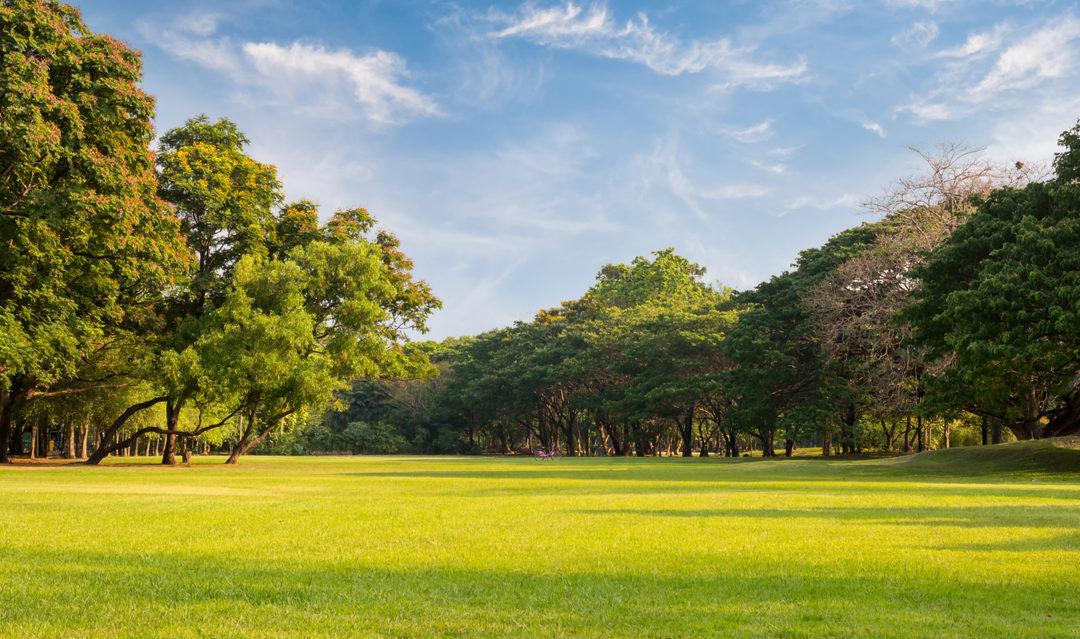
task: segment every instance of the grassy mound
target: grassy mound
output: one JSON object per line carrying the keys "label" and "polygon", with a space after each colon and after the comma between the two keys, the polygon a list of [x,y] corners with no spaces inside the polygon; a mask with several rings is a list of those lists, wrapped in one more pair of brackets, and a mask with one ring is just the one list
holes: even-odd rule
{"label": "grassy mound", "polygon": [[1060,438],[1036,441],[1019,442],[990,446],[974,446],[937,450],[899,459],[906,469],[913,471],[938,472],[956,475],[973,475],[1010,473],[1045,474],[1080,473],[1080,438]]}

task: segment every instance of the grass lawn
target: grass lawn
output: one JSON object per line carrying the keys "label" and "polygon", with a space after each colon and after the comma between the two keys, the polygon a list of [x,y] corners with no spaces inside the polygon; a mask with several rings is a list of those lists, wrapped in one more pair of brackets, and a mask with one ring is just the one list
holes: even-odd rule
{"label": "grass lawn", "polygon": [[198,459],[195,467],[168,468],[134,464],[0,468],[0,637],[307,637],[411,636],[658,637],[1080,637],[1080,451],[1036,443],[874,460],[568,459],[542,463],[529,458],[244,458],[238,467],[221,466],[222,458]]}

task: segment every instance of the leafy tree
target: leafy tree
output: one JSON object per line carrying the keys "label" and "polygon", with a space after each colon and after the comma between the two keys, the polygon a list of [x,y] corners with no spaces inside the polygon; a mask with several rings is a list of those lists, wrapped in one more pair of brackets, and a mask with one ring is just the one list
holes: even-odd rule
{"label": "leafy tree", "polygon": [[153,158],[148,146],[152,136],[153,100],[137,87],[142,72],[138,54],[112,38],[90,32],[74,8],[51,0],[0,3],[0,246],[0,370],[0,461],[6,460],[12,420],[27,401],[59,392],[75,392],[101,384],[99,380],[74,380],[94,349],[153,317],[150,306],[185,263],[186,254],[177,238],[177,222],[155,197]]}
{"label": "leafy tree", "polygon": [[806,294],[840,264],[861,252],[874,237],[873,229],[864,225],[840,233],[819,249],[808,249],[801,253],[794,270],[772,278],[755,289],[737,296],[737,301],[753,306],[739,317],[739,321],[725,341],[725,353],[734,365],[725,383],[734,403],[727,417],[761,441],[765,456],[773,455],[775,435],[779,428],[788,431],[788,453],[797,432],[813,430],[832,414],[840,425],[845,451],[851,448],[850,431],[858,416],[855,401],[842,381],[828,374],[820,345],[814,337],[812,319],[802,301]]}
{"label": "leafy tree", "polygon": [[[246,255],[238,265],[232,291],[213,319],[222,324],[221,341],[211,338],[209,352],[224,353],[220,369],[229,370],[227,386],[245,407],[248,426],[230,456],[230,463],[266,437],[277,421],[299,409],[329,403],[332,393],[358,378],[430,376],[435,372],[422,352],[407,352],[402,346],[406,330],[424,331],[427,315],[440,304],[421,282],[413,282],[406,271],[412,265],[401,258],[396,243],[386,244],[386,234],[379,233],[381,244],[346,234],[294,247],[283,262]],[[262,427],[257,427],[256,415],[261,412]]]}
{"label": "leafy tree", "polygon": [[1024,189],[1002,188],[979,201],[975,211],[915,273],[923,282],[916,294],[917,303],[904,314],[913,324],[915,338],[930,349],[932,357],[955,357],[955,364],[944,377],[972,411],[1003,420],[1020,440],[1080,431],[1080,322],[1077,310],[1080,300],[1080,214],[1080,190],[1074,170],[1080,156],[1080,125],[1060,136],[1065,150],[1055,158],[1056,178],[1048,182],[1028,184]]}

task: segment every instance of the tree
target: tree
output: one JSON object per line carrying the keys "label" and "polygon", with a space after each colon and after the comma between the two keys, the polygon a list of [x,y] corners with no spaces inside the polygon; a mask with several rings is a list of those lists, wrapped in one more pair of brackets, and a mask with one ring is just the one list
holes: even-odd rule
{"label": "tree", "polygon": [[226,371],[224,387],[247,412],[247,426],[228,460],[230,464],[266,437],[281,419],[301,409],[328,404],[334,391],[342,389],[355,379],[404,378],[429,376],[435,373],[423,352],[403,349],[406,330],[425,331],[426,317],[440,304],[423,283],[413,281],[408,272],[411,267],[390,235],[380,231],[374,243],[361,235],[341,233],[293,247],[285,261],[247,255],[237,265],[232,288],[221,308],[213,315],[205,346],[204,362],[217,353],[223,360],[213,368]]}
{"label": "tree", "polygon": [[874,237],[874,229],[864,225],[839,233],[819,249],[808,249],[801,253],[794,270],[775,277],[736,297],[737,302],[751,305],[725,340],[724,351],[733,364],[725,384],[734,401],[727,417],[761,441],[765,456],[773,456],[775,432],[782,428],[788,431],[790,442],[799,431],[822,423],[831,415],[837,416],[845,451],[851,446],[845,428],[852,426],[858,414],[854,399],[834,376],[829,375],[820,345],[814,336],[812,318],[803,303],[805,295],[840,264],[862,251]]}
{"label": "tree", "polygon": [[945,373],[947,382],[964,395],[971,411],[1005,421],[1019,440],[1080,431],[1080,321],[1076,312],[1080,299],[1080,189],[1074,171],[1080,156],[1080,124],[1059,138],[1065,149],[1055,160],[1056,177],[1048,182],[1029,184],[1022,189],[1004,187],[977,201],[976,211],[932,254],[926,265],[914,270],[923,283],[915,295],[917,301],[904,315],[912,323],[915,339],[928,347],[935,358],[955,356],[955,365]]}
{"label": "tree", "polygon": [[223,300],[231,283],[232,269],[242,256],[263,246],[268,229],[273,223],[273,207],[281,201],[280,184],[274,167],[254,161],[244,150],[249,141],[230,120],[222,119],[212,124],[205,115],[200,115],[165,133],[160,140],[157,161],[160,198],[172,205],[181,222],[181,231],[196,264],[190,279],[170,296],[166,311],[172,330],[165,335],[162,356],[157,366],[164,374],[160,378],[166,399],[166,431],[173,431],[166,435],[163,463],[174,464],[179,415],[185,404],[201,392],[197,351],[191,347],[204,329],[207,318]]}
{"label": "tree", "polygon": [[142,67],[137,53],[111,38],[88,31],[75,8],[50,0],[26,1],[0,4],[0,246],[0,380],[0,461],[6,461],[12,420],[26,402],[58,392],[75,392],[101,384],[101,380],[73,380],[95,347],[153,316],[149,306],[185,264],[186,254],[178,240],[176,220],[156,198],[151,151],[153,100],[138,88]]}

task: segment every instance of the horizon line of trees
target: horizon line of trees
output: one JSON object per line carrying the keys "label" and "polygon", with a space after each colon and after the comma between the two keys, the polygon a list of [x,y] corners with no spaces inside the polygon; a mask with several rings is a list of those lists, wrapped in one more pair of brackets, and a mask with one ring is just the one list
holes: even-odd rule
{"label": "horizon line of trees", "polygon": [[337,211],[324,225],[312,201],[284,202],[276,169],[247,155],[248,140],[233,122],[197,116],[153,141],[153,99],[138,88],[142,65],[137,51],[85,27],[77,10],[56,0],[20,0],[0,9],[0,207],[0,463],[19,453],[40,454],[59,439],[64,454],[97,463],[110,454],[154,453],[170,465],[182,450],[227,451],[230,464],[247,452],[519,452],[541,447],[578,455],[739,455],[752,448],[767,455],[815,444],[825,455],[1067,435],[1080,430],[1080,124],[1062,134],[1053,167],[990,164],[973,149],[952,144],[924,156],[927,172],[900,180],[866,206],[878,218],[839,233],[822,246],[801,252],[792,269],[744,292],[705,282],[705,269],[668,249],[600,269],[594,285],[579,298],[539,312],[533,320],[472,337],[409,344],[440,304],[394,238],[362,208]]}
{"label": "horizon line of trees", "polygon": [[770,457],[780,446],[790,456],[796,446],[820,445],[824,456],[874,450],[903,451],[1077,434],[1080,425],[1080,124],[1060,136],[1062,152],[1047,166],[997,165],[980,158],[979,149],[953,144],[925,154],[926,172],[898,181],[865,205],[878,221],[862,223],[801,254],[792,269],[742,293],[704,282],[704,269],[668,249],[603,269],[584,296],[538,313],[534,320],[475,336],[410,346],[427,355],[443,374],[430,380],[361,381],[341,397],[348,408],[315,418],[307,433],[285,439],[277,451],[428,452],[488,452],[501,454],[556,447],[571,455],[739,455],[751,447]]}

